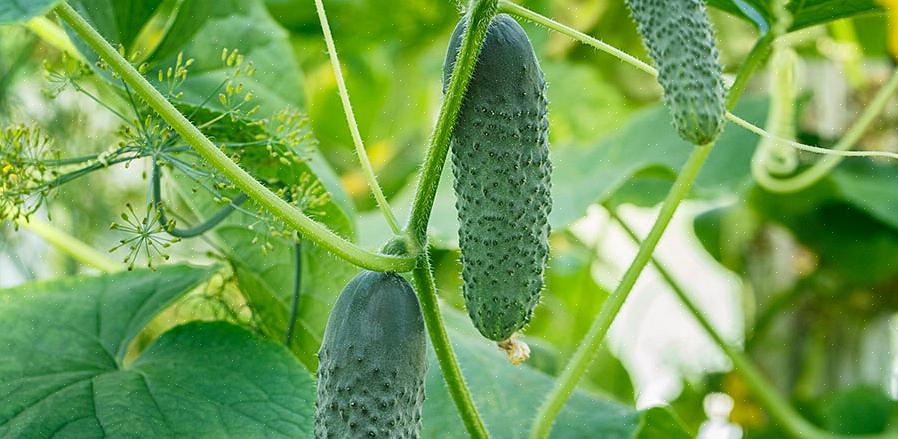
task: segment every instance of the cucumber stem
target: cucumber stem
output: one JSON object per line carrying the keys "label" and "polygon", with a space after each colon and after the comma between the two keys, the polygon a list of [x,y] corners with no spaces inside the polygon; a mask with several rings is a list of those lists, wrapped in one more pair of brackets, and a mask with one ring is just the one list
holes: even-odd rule
{"label": "cucumber stem", "polygon": [[455,68],[441,106],[436,126],[430,140],[417,188],[407,229],[408,236],[418,249],[418,264],[413,273],[422,311],[430,338],[449,392],[460,414],[469,436],[473,438],[488,438],[489,434],[476,407],[465,382],[441,317],[427,249],[427,228],[454,127],[469,82],[475,66],[490,23],[495,15],[497,0],[477,0],[469,12],[468,23],[456,61]]}
{"label": "cucumber stem", "polygon": [[439,308],[439,302],[429,260],[428,252],[424,249],[419,257],[419,266],[412,271],[425,323],[446,384],[470,437],[479,439],[489,437],[488,433],[465,382],[445,327]]}
{"label": "cucumber stem", "polygon": [[191,146],[209,163],[251,198],[277,217],[312,241],[338,256],[356,265],[375,271],[406,272],[412,270],[416,263],[413,257],[376,254],[362,248],[338,235],[323,225],[313,220],[272,192],[234,162],[169,102],[80,15],[67,2],[62,2],[54,10],[79,36],[89,46],[129,85]]}
{"label": "cucumber stem", "polygon": [[469,13],[468,22],[458,54],[452,76],[441,106],[436,126],[430,140],[425,159],[419,179],[411,214],[407,228],[414,243],[421,249],[426,248],[427,229],[438,185],[450,144],[451,134],[458,116],[466,90],[475,66],[490,23],[497,12],[497,0],[478,0]]}

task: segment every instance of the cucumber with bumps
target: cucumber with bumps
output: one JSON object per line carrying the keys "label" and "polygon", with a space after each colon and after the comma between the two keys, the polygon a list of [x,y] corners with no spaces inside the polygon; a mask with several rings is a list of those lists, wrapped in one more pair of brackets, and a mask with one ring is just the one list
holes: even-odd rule
{"label": "cucumber with bumps", "polygon": [[348,284],[339,297],[330,315],[319,355],[315,432],[317,438],[381,437],[386,438],[417,438],[420,434],[426,364],[426,337],[423,319],[417,298],[412,288],[404,278],[395,274],[363,271]]}
{"label": "cucumber with bumps", "polygon": [[[451,147],[459,223],[459,232],[466,307],[474,324],[485,337],[498,341],[506,340],[528,322],[539,299],[548,252],[549,225],[548,218],[551,208],[550,182],[551,166],[548,149],[548,105],[545,79],[527,35],[517,22],[506,14],[499,14],[491,22],[454,128]],[[463,18],[453,33],[444,66],[443,84],[445,89],[448,85],[467,21]]]}
{"label": "cucumber with bumps", "polygon": [[629,8],[651,57],[658,69],[658,79],[664,91],[664,99],[672,114],[674,124],[681,137],[694,144],[701,145],[711,142],[718,136],[724,124],[725,108],[725,91],[713,31],[702,0],[626,0]]}

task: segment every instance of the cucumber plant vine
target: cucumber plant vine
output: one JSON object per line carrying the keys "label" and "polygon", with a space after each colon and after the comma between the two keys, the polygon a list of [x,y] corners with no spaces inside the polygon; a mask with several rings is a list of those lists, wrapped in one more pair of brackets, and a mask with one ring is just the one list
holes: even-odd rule
{"label": "cucumber plant vine", "polygon": [[[51,140],[21,125],[0,132],[5,164],[18,174],[0,181],[0,214],[41,235],[86,263],[104,271],[131,270],[142,256],[152,268],[156,258],[169,259],[165,249],[179,240],[200,237],[238,213],[254,219],[271,236],[286,238],[292,243],[293,279],[284,341],[289,347],[297,332],[306,246],[313,243],[345,261],[365,269],[344,288],[328,321],[319,357],[315,434],[320,437],[351,435],[420,436],[428,336],[451,398],[470,437],[489,438],[489,431],[475,403],[444,323],[430,259],[428,228],[447,155],[452,150],[459,215],[464,293],[469,315],[482,335],[498,343],[515,363],[525,360],[530,348],[513,338],[529,321],[538,302],[549,249],[550,175],[546,84],[529,39],[514,17],[532,22],[611,55],[658,80],[678,134],[694,146],[667,195],[647,236],[643,240],[609,207],[612,216],[640,249],[597,315],[532,420],[530,437],[545,438],[586,372],[642,272],[651,263],[785,431],[796,437],[837,438],[808,422],[777,393],[744,353],[724,339],[653,255],[678,207],[689,195],[727,122],[764,138],[752,161],[752,175],[761,186],[776,192],[797,192],[820,180],[846,157],[898,157],[894,152],[852,150],[898,89],[898,71],[878,92],[869,106],[833,149],[798,143],[787,121],[794,118],[793,52],[779,41],[793,25],[784,1],[776,3],[777,24],[758,39],[729,88],[725,87],[711,26],[701,0],[627,0],[656,68],[622,50],[508,0],[475,0],[466,8],[458,0],[453,4],[463,13],[446,57],[443,99],[425,153],[407,223],[403,229],[379,183],[364,144],[322,0],[315,0],[315,7],[354,151],[375,202],[393,235],[379,252],[369,251],[318,221],[317,209],[331,200],[321,183],[303,175],[288,181],[257,179],[243,165],[256,158],[291,166],[308,160],[301,146],[309,134],[305,118],[286,110],[252,123],[244,120],[260,111],[239,78],[253,75],[254,67],[236,50],[223,49],[221,60],[232,73],[199,105],[188,105],[178,100],[193,61],[178,54],[174,66],[158,71],[158,87],[146,79],[148,67],[109,43],[77,10],[63,0],[53,10],[99,58],[98,68],[111,77],[134,114],[129,116],[82,87],[79,78],[89,72],[73,48],[51,32],[52,25],[35,18],[29,25],[74,55],[59,70],[47,69],[51,95],[69,86],[106,108],[124,124],[118,133],[122,142],[104,153],[81,157],[44,159]],[[113,248],[129,249],[122,266],[32,217],[58,187],[101,169],[139,159],[149,159],[147,206],[141,214],[131,206],[111,228],[129,235]],[[732,113],[749,80],[771,55],[780,79],[771,89],[779,90],[766,130]],[[192,226],[179,226],[164,205],[163,180],[176,175],[195,189],[209,192],[217,210]],[[246,131],[246,138],[236,142],[215,142],[215,128],[229,121]],[[797,174],[794,159],[798,150],[824,155],[823,159]],[[210,112],[203,105],[216,98],[225,111]],[[371,391],[355,388],[360,380],[376,383]],[[389,327],[385,334],[365,329],[380,324]],[[516,199],[524,186],[530,196],[524,203]],[[517,148],[511,156],[505,150],[510,144]],[[402,273],[410,273],[413,289]]]}

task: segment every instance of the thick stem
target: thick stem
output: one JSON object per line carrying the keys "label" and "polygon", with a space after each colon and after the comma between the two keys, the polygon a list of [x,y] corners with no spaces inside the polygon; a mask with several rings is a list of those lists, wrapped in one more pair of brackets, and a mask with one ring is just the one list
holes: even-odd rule
{"label": "thick stem", "polygon": [[495,15],[497,0],[478,0],[469,13],[468,21],[451,79],[442,104],[435,129],[431,137],[424,164],[421,172],[409,222],[408,229],[416,245],[422,249],[426,247],[427,228],[434,200],[450,143],[451,134],[461,107],[467,86],[473,72],[490,23]]}
{"label": "thick stem", "polygon": [[301,233],[310,240],[349,262],[371,270],[400,272],[409,271],[415,267],[414,257],[376,254],[363,249],[341,237],[326,227],[316,222],[269,190],[234,162],[193,125],[168,101],[83,18],[70,6],[63,1],[55,10],[64,21],[142,98],[190,145],[209,163],[251,198],[281,220]]}
{"label": "thick stem", "polygon": [[394,233],[398,235],[401,231],[398,222],[383,193],[366,152],[351,104],[348,91],[343,77],[342,70],[322,0],[315,0],[315,4],[335,78],[347,122],[358,158],[367,182],[383,215]]}
{"label": "thick stem", "polygon": [[65,253],[82,264],[93,267],[104,272],[112,272],[123,271],[126,267],[122,264],[113,260],[107,256],[74,237],[44,221],[33,217],[28,219],[17,220],[16,224],[28,230],[42,238],[55,248]]}
{"label": "thick stem", "polygon": [[470,437],[475,438],[489,438],[488,433],[466,385],[440,313],[434,280],[432,276],[428,253],[425,247],[418,259],[420,264],[412,271],[426,326],[446,384]]}
{"label": "thick stem", "polygon": [[651,256],[681,201],[688,195],[694,182],[713,147],[713,143],[696,147],[681,171],[663,204],[660,213],[647,238],[640,247],[638,254],[624,275],[620,283],[612,295],[606,300],[594,322],[558,380],[552,391],[540,408],[531,431],[531,438],[547,438],[554,421],[592,361],[610,327]]}

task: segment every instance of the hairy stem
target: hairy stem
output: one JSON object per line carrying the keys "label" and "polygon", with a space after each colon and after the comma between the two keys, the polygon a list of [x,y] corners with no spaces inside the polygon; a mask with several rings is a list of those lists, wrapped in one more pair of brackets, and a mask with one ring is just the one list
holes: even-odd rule
{"label": "hairy stem", "polygon": [[419,257],[419,265],[412,271],[426,326],[446,384],[470,437],[475,438],[488,438],[489,435],[476,407],[465,382],[441,316],[435,284],[432,276],[429,258],[425,247]]}
{"label": "hairy stem", "polygon": [[427,250],[427,229],[436,193],[450,143],[451,134],[463,101],[466,89],[475,66],[490,23],[496,12],[496,0],[477,0],[469,12],[468,23],[456,61],[454,71],[442,103],[436,126],[430,140],[415,196],[407,230],[415,246],[419,249],[418,264],[413,274],[425,322],[446,384],[470,437],[475,438],[489,438],[488,433],[466,385],[440,314],[439,305]]}
{"label": "hairy stem", "polygon": [[358,158],[368,185],[371,190],[380,209],[394,234],[400,234],[401,230],[399,224],[380,187],[365,149],[351,104],[348,91],[344,80],[342,70],[322,0],[315,0],[316,9],[322,29],[339,94]]}
{"label": "hairy stem", "polygon": [[444,97],[435,129],[430,139],[423,167],[419,179],[408,227],[411,237],[420,249],[426,248],[427,228],[440,178],[450,143],[451,135],[463,101],[466,89],[474,69],[490,23],[495,15],[497,0],[478,0],[469,13],[467,25],[449,85]]}
{"label": "hairy stem", "polygon": [[251,198],[277,217],[312,241],[338,256],[358,266],[377,271],[405,272],[414,268],[415,261],[413,257],[376,254],[368,251],[348,241],[321,224],[316,222],[269,190],[233,161],[224,153],[169,102],[81,16],[64,1],[55,9],[58,14],[104,61],[180,135],[182,139],[196,150],[202,157]]}
{"label": "hairy stem", "polygon": [[37,235],[46,241],[55,248],[65,253],[77,261],[85,265],[90,266],[104,272],[112,272],[123,271],[126,266],[114,260],[83,242],[48,223],[36,218],[32,217],[28,219],[17,220],[16,224]]}
{"label": "hairy stem", "polygon": [[[736,372],[744,381],[746,385],[781,427],[796,439],[830,439],[844,437],[824,431],[807,421],[780,395],[776,391],[773,385],[766,380],[761,372],[744,352],[724,339],[667,269],[653,257],[650,261],[684,306],[706,333],[731,361]],[[610,215],[636,244],[641,246],[641,240],[633,229],[612,209],[607,209]],[[889,434],[849,436],[853,438],[895,438],[898,434]]]}
{"label": "hairy stem", "polygon": [[556,382],[555,386],[540,408],[534,422],[531,432],[531,438],[547,438],[555,419],[574,390],[602,343],[606,334],[648,261],[681,201],[687,196],[700,170],[713,148],[714,143],[696,147],[681,171],[664,203],[647,239],[643,242],[635,259],[625,273],[620,283],[613,293],[605,302],[581,343]]}
{"label": "hairy stem", "polygon": [[609,54],[652,76],[657,76],[657,70],[653,67],[624,51],[602,41],[585,34],[565,25],[507,0],[499,0],[499,10],[531,21],[537,24],[567,36],[575,40],[601,51]]}

